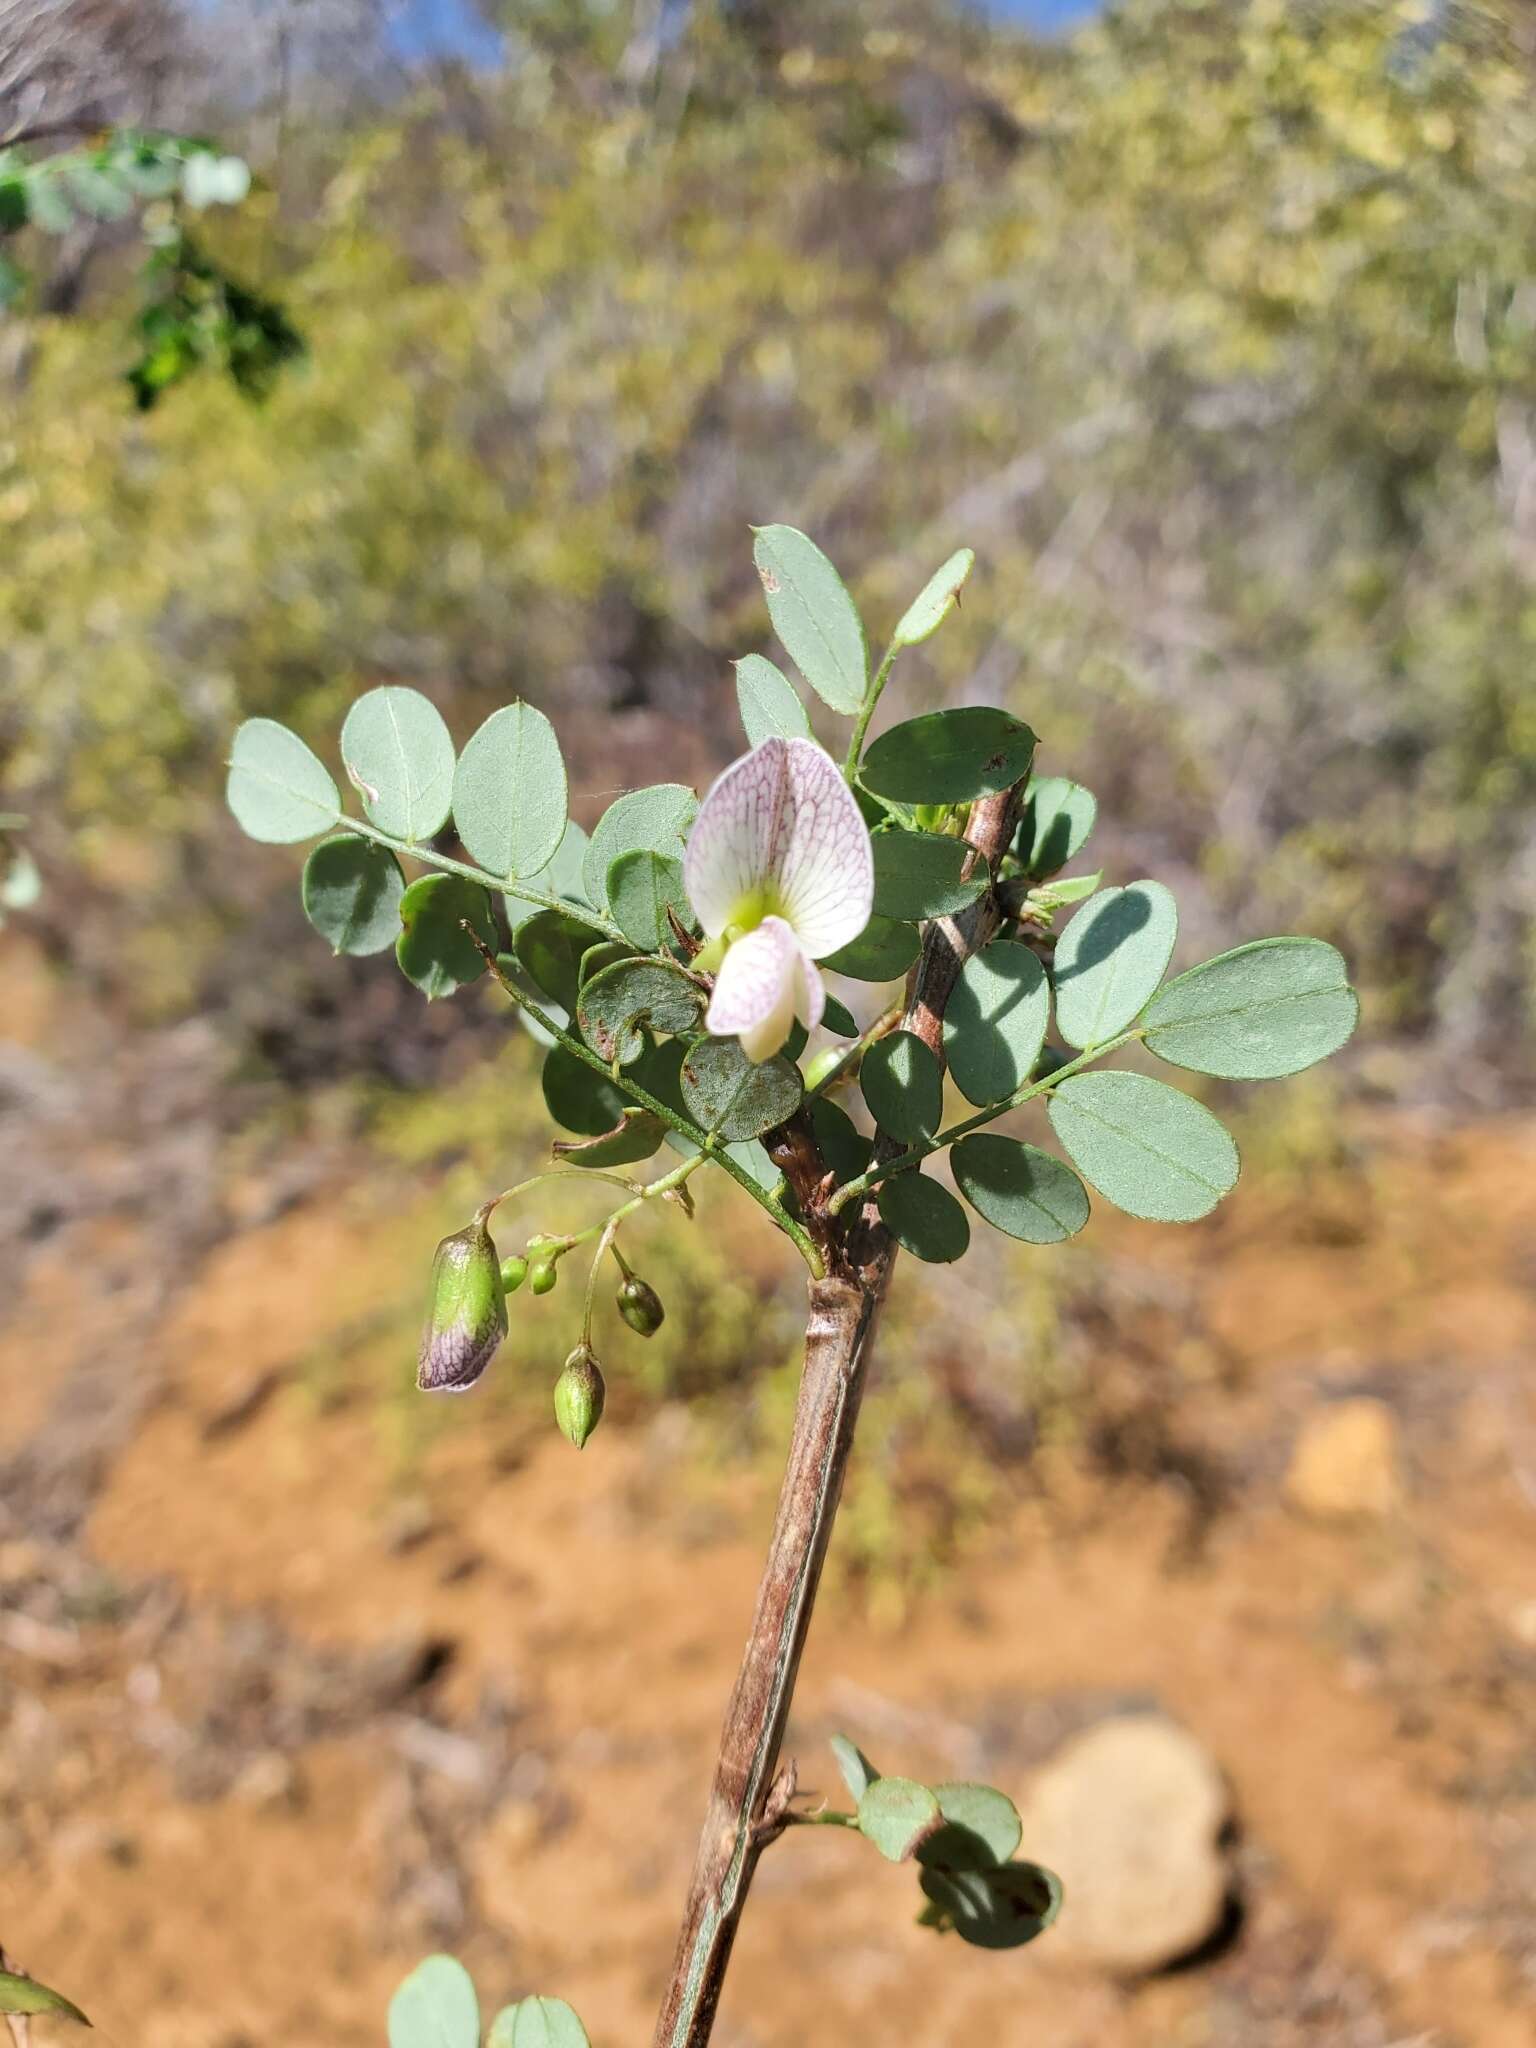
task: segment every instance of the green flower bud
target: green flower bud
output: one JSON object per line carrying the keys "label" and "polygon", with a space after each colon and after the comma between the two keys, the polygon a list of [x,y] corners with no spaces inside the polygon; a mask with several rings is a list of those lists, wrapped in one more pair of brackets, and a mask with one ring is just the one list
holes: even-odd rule
{"label": "green flower bud", "polygon": [[555,1262],[548,1258],[535,1258],[529,1270],[529,1286],[534,1295],[541,1296],[551,1291],[556,1285],[558,1272]]}
{"label": "green flower bud", "polygon": [[600,1421],[605,1401],[605,1382],[595,1359],[586,1345],[579,1345],[569,1356],[554,1388],[554,1412],[560,1430],[578,1450],[582,1449]]}
{"label": "green flower bud", "polygon": [[510,1296],[521,1287],[528,1274],[529,1266],[527,1259],[517,1256],[512,1256],[502,1261],[500,1269],[502,1285],[506,1295]]}
{"label": "green flower bud", "polygon": [[665,1317],[664,1306],[655,1291],[648,1283],[632,1274],[627,1274],[619,1287],[616,1298],[618,1309],[624,1321],[642,1337],[651,1337],[659,1329]]}
{"label": "green flower bud", "polygon": [[848,1048],[843,1046],[830,1046],[817,1053],[805,1070],[804,1083],[807,1093],[814,1093],[829,1075],[834,1072],[845,1059]]}
{"label": "green flower bud", "polygon": [[508,1320],[499,1257],[483,1218],[477,1217],[470,1225],[440,1241],[433,1259],[428,1312],[419,1353],[417,1384],[422,1391],[462,1392],[476,1384],[508,1331]]}

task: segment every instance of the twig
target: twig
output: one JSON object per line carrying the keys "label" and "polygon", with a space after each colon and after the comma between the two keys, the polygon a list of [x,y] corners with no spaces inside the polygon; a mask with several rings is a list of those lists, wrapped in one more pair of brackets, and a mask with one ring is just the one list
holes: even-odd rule
{"label": "twig", "polygon": [[[672,1972],[655,2031],[654,2048],[706,2048],[756,1861],[787,1815],[787,1797],[776,1795],[779,1751],[851,1449],[875,1328],[897,1251],[871,1200],[845,1235],[825,1212],[825,1167],[807,1130],[794,1120],[770,1137],[770,1151],[788,1178],[828,1271],[810,1284],[803,1371],[787,1462],[747,1646],[725,1717],[710,1798]],[[943,1012],[961,967],[997,930],[1001,914],[990,890],[960,916],[931,923],[909,986],[904,1023],[943,1060]],[[979,860],[995,868],[1017,825],[1023,785],[974,805],[967,834]]]}

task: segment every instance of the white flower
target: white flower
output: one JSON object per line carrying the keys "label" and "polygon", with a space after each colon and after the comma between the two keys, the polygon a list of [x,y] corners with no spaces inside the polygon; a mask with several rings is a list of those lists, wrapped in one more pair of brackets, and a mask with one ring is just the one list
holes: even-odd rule
{"label": "white flower", "polygon": [[853,795],[829,754],[808,739],[771,737],[724,771],[704,797],[685,848],[684,877],[688,897],[709,941],[699,964],[719,960],[706,1026],[716,1036],[738,1036],[749,1060],[764,1062],[784,1045],[796,1017],[810,1029],[821,1021],[826,995],[815,962],[857,938],[868,923],[873,901],[873,861],[869,833]]}

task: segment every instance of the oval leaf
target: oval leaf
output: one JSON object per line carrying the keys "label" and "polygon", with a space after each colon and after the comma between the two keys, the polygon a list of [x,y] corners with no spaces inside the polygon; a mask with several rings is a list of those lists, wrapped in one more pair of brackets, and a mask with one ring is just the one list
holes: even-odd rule
{"label": "oval leaf", "polygon": [[945,1824],[916,1851],[920,1863],[953,1871],[991,1870],[1007,1863],[1019,1847],[1023,1827],[1013,1802],[993,1787],[971,1782],[948,1782],[933,1787]]}
{"label": "oval leaf", "polygon": [[978,863],[979,873],[962,880],[962,870],[973,849],[963,840],[922,832],[889,831],[876,834],[872,840],[874,867],[874,910],[884,918],[920,920],[959,912],[985,892],[989,880],[985,865]]}
{"label": "oval leaf", "polygon": [[856,1178],[867,1170],[872,1156],[872,1140],[860,1132],[841,1106],[824,1095],[813,1098],[807,1108],[817,1145],[826,1164],[840,1182]]}
{"label": "oval leaf", "polygon": [[399,908],[402,929],[396,943],[396,957],[402,971],[432,1000],[452,994],[456,989],[477,979],[485,970],[485,961],[462,926],[467,921],[494,952],[497,941],[490,897],[484,889],[462,877],[436,874],[421,877],[404,891]]}
{"label": "oval leaf", "polygon": [[686,928],[693,923],[684,887],[681,860],[646,849],[632,849],[615,860],[607,875],[607,894],[613,916],[629,941],[643,952],[655,952],[669,943],[674,935],[666,913],[670,906]]}
{"label": "oval leaf", "polygon": [[860,937],[823,959],[821,965],[854,979],[875,982],[893,981],[901,978],[917,957],[920,941],[915,925],[873,915]]}
{"label": "oval leaf", "polygon": [[545,868],[561,846],[567,825],[569,784],[558,740],[551,722],[534,707],[519,700],[491,714],[466,744],[453,781],[452,808],[456,829],[473,860],[498,878],[528,877]]}
{"label": "oval leaf", "polygon": [[971,548],[962,548],[952,555],[931,578],[898,622],[893,635],[893,645],[903,648],[918,644],[933,633],[958,602],[960,590],[974,565],[975,555]]}
{"label": "oval leaf", "polygon": [[523,1999],[513,2010],[515,2015],[508,2039],[511,2048],[590,2048],[589,2037],[572,2007],[564,2001],[556,1998],[535,1996]]}
{"label": "oval leaf", "polygon": [[1295,1074],[1338,1050],[1352,1036],[1360,1009],[1341,954],[1326,942],[1304,937],[1277,937],[1242,946],[1198,965],[1168,983],[1154,997],[1145,1012],[1145,1044],[1161,1058],[1181,1068],[1230,1079],[1259,1080]]}
{"label": "oval leaf", "polygon": [[401,930],[400,908],[406,885],[396,857],[387,849],[350,833],[327,838],[311,851],[304,868],[301,893],[305,916],[338,955],[366,956],[385,951],[397,938]]}
{"label": "oval leaf", "polygon": [[591,835],[583,863],[583,888],[588,901],[601,910],[608,908],[607,883],[610,869],[625,852],[644,849],[679,859],[698,805],[693,790],[683,785],[663,784],[627,792],[610,805]]}
{"label": "oval leaf", "polygon": [[1166,970],[1177,935],[1177,906],[1169,890],[1155,881],[1141,881],[1124,888],[1101,891],[1070,919],[1057,946],[1051,975],[1055,986],[1057,1027],[1068,1044],[1079,1049],[1102,1044],[1136,1019],[1156,990]]}
{"label": "oval leaf", "polygon": [[[558,848],[549,862],[535,873],[516,879],[530,890],[559,899],[577,908],[589,907],[583,890],[582,871],[589,836],[572,820],[567,823]],[[533,914],[534,906],[514,888],[506,893],[505,899],[514,929]]]}
{"label": "oval leaf", "polygon": [[582,1037],[606,1061],[627,1065],[639,1058],[645,1047],[643,1031],[647,1027],[659,1034],[674,1035],[696,1028],[703,1004],[703,991],[681,968],[652,960],[624,959],[607,966],[582,984],[575,1013]]}
{"label": "oval leaf", "polygon": [[917,1144],[937,1131],[942,1116],[943,1074],[938,1061],[926,1044],[914,1034],[896,1030],[875,1042],[864,1054],[860,1069],[860,1081],[865,1100],[879,1127],[906,1146]]}
{"label": "oval leaf", "polygon": [[951,1075],[968,1101],[981,1108],[1005,1100],[1029,1082],[1042,1048],[1049,1017],[1050,992],[1045,972],[1034,952],[1021,942],[999,938],[968,960],[956,983],[946,1010],[945,1049]]}
{"label": "oval leaf", "polygon": [[513,942],[517,958],[534,984],[569,1016],[575,1011],[585,955],[601,940],[601,934],[574,915],[559,911],[542,911],[520,923]]}
{"label": "oval leaf", "polygon": [[1063,1889],[1054,1874],[1033,1863],[1010,1863],[997,1870],[961,1872],[925,1868],[920,1874],[921,1887],[932,1904],[923,1917],[926,1923],[956,1932],[965,1942],[983,1949],[1004,1950],[1024,1945],[1046,1930],[1059,1915]]}
{"label": "oval leaf", "polygon": [[563,1164],[592,1168],[605,1168],[642,1161],[654,1155],[665,1139],[668,1127],[661,1118],[643,1107],[633,1106],[624,1109],[618,1123],[608,1132],[588,1138],[554,1141],[550,1150]]}
{"label": "oval leaf", "polygon": [[351,706],[342,729],[340,751],[348,778],[361,795],[367,816],[382,830],[405,841],[421,842],[438,832],[449,817],[454,791],[455,754],[452,739],[438,708],[418,691],[400,686],[383,686],[367,692]]}
{"label": "oval leaf", "polygon": [[298,736],[277,722],[263,717],[245,721],[236,732],[231,751],[226,791],[228,806],[247,835],[263,843],[295,843],[316,836],[338,822],[341,813],[340,794],[326,768]]}
{"label": "oval leaf", "polygon": [[850,1739],[840,1733],[834,1733],[829,1740],[841,1775],[852,1798],[857,1802],[880,1775],[878,1771]]}
{"label": "oval leaf", "polygon": [[833,564],[808,536],[784,524],[755,528],[754,558],[776,634],[809,684],[834,711],[851,716],[859,711],[868,681],[868,654],[865,632],[856,607]]}
{"label": "oval leaf", "polygon": [[735,1039],[704,1039],[687,1051],[681,1068],[681,1086],[688,1113],[701,1128],[729,1141],[739,1142],[757,1137],[792,1116],[801,1099],[802,1083],[797,1069],[779,1056],[757,1065],[748,1060]]}
{"label": "oval leaf", "polygon": [[749,745],[755,747],[768,737],[812,737],[807,710],[797,691],[776,664],[755,653],[735,662],[737,702]]}
{"label": "oval leaf", "polygon": [[1066,1165],[1041,1149],[1004,1136],[989,1133],[968,1135],[952,1146],[951,1165],[958,1188],[979,1215],[1005,1233],[1030,1244],[1044,1245],[1062,1242],[1076,1234],[1088,1220],[1090,1202],[1080,1180]]}
{"label": "oval leaf", "polygon": [[889,729],[870,746],[859,769],[860,778],[876,795],[907,803],[958,803],[1009,788],[1026,773],[1036,745],[1032,729],[1000,710],[989,707],[970,707],[927,714]]}
{"label": "oval leaf", "polygon": [[390,2004],[388,2016],[388,2048],[478,2048],[480,2027],[479,2005],[471,1977],[457,1959],[441,1954],[428,1957],[400,1984]]}
{"label": "oval leaf", "polygon": [[617,1084],[591,1067],[559,1043],[550,1050],[542,1069],[542,1088],[546,1105],[553,1119],[565,1129],[586,1137],[600,1138],[612,1132],[632,1105]]}
{"label": "oval leaf", "polygon": [[0,2013],[19,2017],[52,2015],[68,2019],[88,2028],[91,2024],[81,2010],[61,1994],[23,1974],[0,1970]]}
{"label": "oval leaf", "polygon": [[1090,834],[1096,819],[1096,799],[1090,791],[1066,778],[1050,777],[1031,781],[1017,842],[1019,856],[1028,874],[1039,879],[1053,875],[1078,853]]}
{"label": "oval leaf", "polygon": [[882,1221],[900,1246],[927,1263],[948,1263],[962,1258],[970,1243],[970,1227],[962,1206],[946,1188],[912,1168],[885,1180],[877,1190],[877,1204]]}
{"label": "oval leaf", "polygon": [[934,1793],[917,1782],[897,1777],[876,1778],[858,1801],[858,1828],[888,1860],[899,1862],[914,1854],[921,1843],[940,1826],[942,1816]]}
{"label": "oval leaf", "polygon": [[1150,1220],[1191,1222],[1208,1213],[1235,1184],[1240,1170],[1237,1149],[1225,1127],[1201,1105],[1157,1080],[1133,1072],[1087,1072],[1065,1079],[1050,1097],[1049,1116],[1056,1135],[1084,1177],[1126,1213]]}

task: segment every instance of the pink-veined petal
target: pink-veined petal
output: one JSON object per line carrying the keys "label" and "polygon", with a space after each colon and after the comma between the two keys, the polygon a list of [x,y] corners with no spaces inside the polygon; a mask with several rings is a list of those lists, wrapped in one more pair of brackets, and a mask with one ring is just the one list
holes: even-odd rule
{"label": "pink-veined petal", "polygon": [[788,1037],[794,1019],[796,998],[800,985],[801,952],[787,923],[771,916],[758,927],[732,943],[722,963],[705,1020],[708,1031],[719,1036],[739,1036],[747,1056],[757,1062],[772,1056]]}
{"label": "pink-veined petal", "polygon": [[795,1015],[808,1031],[814,1031],[821,1023],[825,1008],[826,997],[823,979],[813,959],[802,948],[797,965]]}
{"label": "pink-veined petal", "polygon": [[833,759],[811,740],[791,739],[782,742],[786,750],[786,791],[772,860],[783,914],[813,960],[834,951],[859,936],[869,922],[873,900],[873,858],[869,832],[853,794]]}
{"label": "pink-veined petal", "polygon": [[783,739],[770,738],[726,769],[705,794],[690,831],[684,854],[684,883],[688,898],[707,936],[714,937],[723,932],[741,902],[769,879],[787,778]]}

